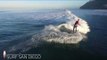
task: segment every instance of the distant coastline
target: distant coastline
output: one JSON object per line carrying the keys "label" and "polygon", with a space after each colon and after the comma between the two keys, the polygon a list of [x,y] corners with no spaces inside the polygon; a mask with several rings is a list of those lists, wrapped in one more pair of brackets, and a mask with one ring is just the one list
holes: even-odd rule
{"label": "distant coastline", "polygon": [[90,1],[85,4],[84,5],[79,8],[81,9],[107,9],[107,0],[101,1],[103,0],[92,0],[94,1]]}

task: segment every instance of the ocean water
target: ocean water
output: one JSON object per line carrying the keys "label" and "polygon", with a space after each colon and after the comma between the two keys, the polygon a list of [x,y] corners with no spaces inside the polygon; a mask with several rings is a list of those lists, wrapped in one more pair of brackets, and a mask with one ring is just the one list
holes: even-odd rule
{"label": "ocean water", "polygon": [[[69,10],[73,15],[77,16],[85,21],[88,25],[85,24],[86,26],[90,27],[85,30],[81,32],[85,32],[86,30],[87,32],[85,35],[81,35],[79,32],[76,36],[77,38],[78,39],[73,39],[73,41],[69,41],[67,40],[68,38],[72,40],[72,35],[75,36],[73,35],[75,34],[69,35],[71,33],[65,33],[59,32],[57,33],[57,32],[46,30],[48,31],[42,31],[45,29],[57,28],[54,26],[58,26],[65,23],[71,22],[73,21],[69,21],[65,10],[57,10],[33,11],[27,11],[23,12],[15,11],[1,11],[0,14],[0,51],[1,55],[4,49],[5,51],[6,49],[7,53],[37,53],[41,54],[42,57],[40,58],[43,60],[56,60],[54,59],[63,60],[86,60],[95,59],[99,60],[106,59],[107,53],[107,23],[106,23],[107,18],[107,14],[106,10],[88,10],[74,9],[70,9],[72,10]],[[52,32],[56,34],[60,34],[61,35],[55,35],[53,38],[53,34],[48,33],[51,32]],[[59,38],[60,37],[65,37],[66,35],[66,38]],[[87,37],[85,38],[83,38],[83,36]],[[39,42],[35,40],[40,40]],[[89,29],[90,31],[87,31]],[[49,36],[52,35],[52,37]],[[76,41],[76,43],[73,42]],[[45,39],[44,37],[45,35]],[[57,36],[58,38],[56,38]],[[82,39],[81,37],[82,36]],[[65,40],[62,40],[63,39]],[[69,42],[71,43],[68,43]]]}

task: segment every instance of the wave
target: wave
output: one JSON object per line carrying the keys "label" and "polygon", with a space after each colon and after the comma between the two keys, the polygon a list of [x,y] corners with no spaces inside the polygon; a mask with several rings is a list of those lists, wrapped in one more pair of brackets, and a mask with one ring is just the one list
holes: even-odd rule
{"label": "wave", "polygon": [[[44,30],[39,33],[33,36],[32,39],[38,41],[42,41],[40,40],[50,42],[64,43],[68,43],[72,44],[70,43],[74,44],[78,43],[84,39],[85,37],[86,39],[86,35],[90,30],[88,24],[86,21],[78,17],[71,12],[72,11],[66,10],[66,17],[68,18],[67,22],[56,26],[53,25],[45,26],[45,28],[43,29]],[[81,24],[78,28],[78,32],[74,33],[72,32],[73,26],[75,22],[77,19],[80,19],[80,24]]]}
{"label": "wave", "polygon": [[[9,48],[9,50],[10,52],[20,50],[23,52],[27,51],[33,47],[31,46],[36,47],[37,47],[37,46],[45,41],[46,42],[52,42],[59,43],[64,44],[62,43],[67,44],[76,44],[80,42],[85,38],[86,38],[86,35],[89,31],[90,33],[90,30],[87,22],[84,20],[78,17],[71,12],[72,11],[67,10],[63,12],[65,13],[61,15],[66,16],[67,19],[65,23],[57,25],[51,25],[45,26],[43,30],[39,32],[32,36],[33,37],[29,40],[24,41],[26,42],[22,42]],[[74,24],[77,19],[80,19],[80,24],[81,24],[78,28],[78,32],[74,33],[72,32],[73,26]],[[59,16],[58,14],[57,18]]]}

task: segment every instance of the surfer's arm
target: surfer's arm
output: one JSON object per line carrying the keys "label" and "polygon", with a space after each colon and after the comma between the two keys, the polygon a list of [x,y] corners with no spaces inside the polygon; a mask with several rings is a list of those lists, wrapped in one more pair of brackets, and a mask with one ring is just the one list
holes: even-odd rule
{"label": "surfer's arm", "polygon": [[80,26],[81,26],[81,24],[77,24]]}
{"label": "surfer's arm", "polygon": [[78,25],[81,26],[81,25],[78,21]]}

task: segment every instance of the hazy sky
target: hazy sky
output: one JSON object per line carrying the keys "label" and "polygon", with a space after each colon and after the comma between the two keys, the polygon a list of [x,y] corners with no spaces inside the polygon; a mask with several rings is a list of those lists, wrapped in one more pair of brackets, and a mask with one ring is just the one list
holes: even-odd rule
{"label": "hazy sky", "polygon": [[52,9],[57,8],[78,8],[84,4],[88,1],[90,0],[0,0],[0,9],[49,9],[54,8]]}

